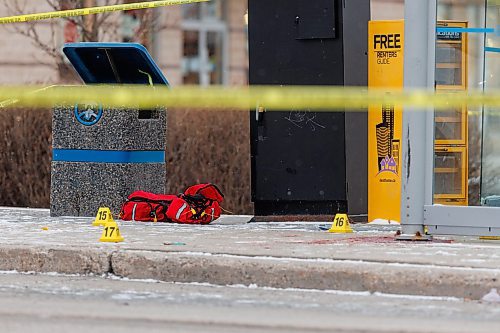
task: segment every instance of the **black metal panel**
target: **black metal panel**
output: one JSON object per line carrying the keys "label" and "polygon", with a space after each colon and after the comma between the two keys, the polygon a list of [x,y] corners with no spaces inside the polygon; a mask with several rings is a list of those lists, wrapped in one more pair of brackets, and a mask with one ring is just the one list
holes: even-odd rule
{"label": "black metal panel", "polygon": [[[348,214],[362,215],[367,214],[368,208],[368,113],[366,109],[353,112],[346,112],[346,157],[348,193]],[[345,2],[343,11],[344,51],[344,73],[346,86],[368,86],[368,81],[367,73],[368,69],[368,22],[370,18],[370,0],[349,0]]]}
{"label": "black metal panel", "polygon": [[295,19],[297,34],[297,39],[301,39],[336,38],[336,25],[335,0],[317,0],[313,1],[307,0],[297,0],[297,15]]}
{"label": "black metal panel", "polygon": [[264,114],[262,121],[257,122],[253,120],[259,134],[254,143],[255,179],[255,200],[345,200],[345,164],[344,141],[344,113],[332,113],[293,111],[287,112],[269,112]]}
{"label": "black metal panel", "polygon": [[275,84],[298,85],[308,84],[313,85],[344,85],[341,5],[340,0],[335,0],[336,26],[337,38],[300,40],[296,38],[296,24],[295,20],[299,12],[299,5],[304,0],[249,0],[249,21],[250,83],[254,85],[265,84]]}
{"label": "black metal panel", "polygon": [[331,215],[337,212],[347,212],[347,201],[255,201],[255,207],[256,215],[260,216],[277,215]]}
{"label": "black metal panel", "polygon": [[[269,203],[276,202],[276,214],[297,214],[307,201],[307,214],[324,214],[324,207],[338,207],[341,200],[343,206],[346,196],[345,141],[345,118],[343,112],[304,112],[308,110],[283,110],[283,112],[265,112],[257,114],[251,111],[252,181],[252,196],[256,204],[256,215],[269,214]],[[249,0],[250,78],[250,84],[258,85],[344,85],[343,54],[341,4],[340,0],[318,1],[318,3],[328,3],[337,17],[326,25],[335,28],[336,38],[297,39],[297,17],[304,13],[305,0]],[[316,34],[317,25],[309,30],[311,37]]]}

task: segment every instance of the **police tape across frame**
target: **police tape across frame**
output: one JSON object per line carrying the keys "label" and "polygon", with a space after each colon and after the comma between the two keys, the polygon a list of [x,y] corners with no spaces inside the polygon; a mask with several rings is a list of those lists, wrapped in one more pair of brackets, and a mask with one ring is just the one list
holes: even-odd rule
{"label": "police tape across frame", "polygon": [[40,13],[19,15],[0,18],[0,24],[17,23],[36,21],[59,18],[63,18],[99,14],[108,12],[125,11],[132,10],[149,9],[168,6],[204,2],[211,1],[209,0],[164,0],[162,1],[156,1],[140,2],[127,4],[93,7],[84,8],[78,9],[57,11]]}
{"label": "police tape across frame", "polygon": [[192,86],[183,86],[172,88],[164,86],[118,85],[92,85],[88,86],[53,86],[49,87],[25,86],[0,86],[0,107],[52,107],[56,105],[73,105],[84,100],[93,100],[103,104],[105,108],[115,108],[148,109],[160,107],[197,108],[203,109],[260,110],[273,111],[287,110],[334,111],[364,111],[369,105],[402,105],[420,110],[426,110],[430,108],[437,110],[448,110],[452,108],[461,108],[465,105],[472,106],[483,106],[500,109],[500,91],[437,92],[426,90],[396,90],[392,91],[350,87],[316,86],[261,86],[239,87],[215,86],[208,87]]}

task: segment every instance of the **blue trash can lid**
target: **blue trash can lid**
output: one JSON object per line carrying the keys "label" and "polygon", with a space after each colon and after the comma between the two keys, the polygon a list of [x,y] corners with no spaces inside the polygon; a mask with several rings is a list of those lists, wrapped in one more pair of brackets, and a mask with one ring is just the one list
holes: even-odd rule
{"label": "blue trash can lid", "polygon": [[168,85],[168,82],[150,55],[145,47],[140,44],[130,43],[69,43],[64,45],[63,50],[64,53],[80,76],[86,84],[144,84],[148,85],[163,84]]}

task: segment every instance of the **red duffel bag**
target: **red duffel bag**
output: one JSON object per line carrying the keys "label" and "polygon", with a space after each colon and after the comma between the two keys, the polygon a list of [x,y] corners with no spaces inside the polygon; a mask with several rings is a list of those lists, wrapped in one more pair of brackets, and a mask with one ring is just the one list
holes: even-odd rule
{"label": "red duffel bag", "polygon": [[151,222],[171,222],[189,224],[208,224],[220,217],[221,211],[220,204],[223,200],[223,195],[219,189],[213,184],[200,184],[189,187],[183,194],[177,196],[171,195],[155,194],[143,191],[136,191],[131,194],[128,199],[122,206],[119,217],[123,220],[127,220]]}

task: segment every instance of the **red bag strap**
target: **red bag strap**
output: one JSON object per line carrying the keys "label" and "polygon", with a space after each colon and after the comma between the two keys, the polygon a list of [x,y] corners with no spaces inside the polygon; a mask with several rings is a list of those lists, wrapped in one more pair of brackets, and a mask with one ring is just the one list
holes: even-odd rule
{"label": "red bag strap", "polygon": [[[196,199],[197,199],[197,195],[202,196],[208,199],[212,202],[217,200],[220,204],[223,201],[224,197],[223,193],[221,191],[216,185],[211,183],[206,183],[208,184],[200,184],[192,186],[191,186],[184,191],[184,195],[190,196]],[[214,193],[210,193],[209,195],[202,193],[203,192],[207,190],[208,189],[212,189]]]}

